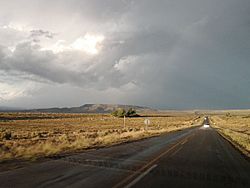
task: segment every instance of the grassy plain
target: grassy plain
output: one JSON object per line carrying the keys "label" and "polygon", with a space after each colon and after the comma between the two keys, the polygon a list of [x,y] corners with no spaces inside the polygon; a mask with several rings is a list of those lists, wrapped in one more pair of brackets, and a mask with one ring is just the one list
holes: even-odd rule
{"label": "grassy plain", "polygon": [[215,115],[215,114],[211,116],[212,126],[215,128],[227,137],[232,141],[236,143],[239,148],[245,150],[249,153],[250,153],[250,111],[226,111],[228,112],[221,113],[217,115]]}
{"label": "grassy plain", "polygon": [[[0,160],[5,161],[15,159],[34,159],[52,155],[77,151],[90,148],[110,146],[116,144],[124,142],[136,140],[160,134],[167,132],[174,131],[200,124],[203,119],[191,112],[165,112],[160,114],[152,114],[148,117],[126,118],[126,127],[123,126],[123,118],[116,118],[106,114],[69,114],[35,113],[0,113]],[[147,130],[145,130],[144,119],[148,118],[151,122]]]}

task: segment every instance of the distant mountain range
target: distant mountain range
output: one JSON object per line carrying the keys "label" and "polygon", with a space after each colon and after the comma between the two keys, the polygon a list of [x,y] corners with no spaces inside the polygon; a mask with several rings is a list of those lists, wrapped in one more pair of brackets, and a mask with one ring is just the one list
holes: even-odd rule
{"label": "distant mountain range", "polygon": [[18,111],[22,111],[25,109],[21,108],[9,107],[4,106],[0,106],[0,112],[5,112]]}
{"label": "distant mountain range", "polygon": [[57,108],[53,108],[35,109],[26,110],[11,108],[6,108],[8,107],[2,108],[0,106],[0,111],[13,111],[30,112],[34,112],[53,113],[110,113],[115,110],[119,108],[123,108],[127,110],[127,109],[132,108],[136,110],[138,112],[153,111],[157,111],[153,109],[152,108],[139,106],[129,105],[111,104],[86,104],[78,107],[71,107]]}

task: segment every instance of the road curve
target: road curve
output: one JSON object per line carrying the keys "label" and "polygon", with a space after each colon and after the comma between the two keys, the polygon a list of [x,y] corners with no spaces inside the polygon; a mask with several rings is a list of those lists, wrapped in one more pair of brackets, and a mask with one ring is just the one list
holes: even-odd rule
{"label": "road curve", "polygon": [[[161,136],[130,143],[115,146],[107,148],[86,151],[82,153],[65,157],[54,157],[49,161],[19,169],[5,172],[0,172],[0,188],[39,187],[111,187],[115,188],[124,187],[197,187],[250,187],[250,163],[229,143],[220,136],[214,129],[202,127],[190,128],[185,130],[169,133]],[[203,124],[209,124],[208,118]]]}

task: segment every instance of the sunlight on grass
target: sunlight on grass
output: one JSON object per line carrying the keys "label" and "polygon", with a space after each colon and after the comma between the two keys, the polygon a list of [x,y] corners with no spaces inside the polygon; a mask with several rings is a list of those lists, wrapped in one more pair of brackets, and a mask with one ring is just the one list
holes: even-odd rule
{"label": "sunlight on grass", "polygon": [[213,126],[216,128],[230,139],[249,152],[250,152],[250,116],[242,115],[218,115],[216,116],[212,116],[211,119],[214,124]]}
{"label": "sunlight on grass", "polygon": [[202,119],[191,113],[175,114],[149,117],[151,122],[152,122],[146,131],[143,117],[137,118],[126,118],[126,128],[123,127],[123,118],[115,118],[110,115],[106,115],[102,114],[98,115],[94,114],[56,114],[34,113],[0,113],[0,159],[3,160],[18,158],[33,159],[46,156],[68,152],[72,152],[89,148],[102,147],[108,146],[129,141],[132,141],[157,135],[167,132],[178,130],[197,125],[201,123]]}

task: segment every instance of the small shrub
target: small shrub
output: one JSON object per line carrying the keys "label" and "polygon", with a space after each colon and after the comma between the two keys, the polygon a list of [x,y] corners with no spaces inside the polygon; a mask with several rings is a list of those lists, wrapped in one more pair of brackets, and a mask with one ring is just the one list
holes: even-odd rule
{"label": "small shrub", "polygon": [[7,140],[11,140],[12,135],[11,132],[5,132],[3,136],[3,139]]}
{"label": "small shrub", "polygon": [[132,117],[137,115],[136,112],[137,111],[131,108],[126,112],[126,116],[128,117]]}

